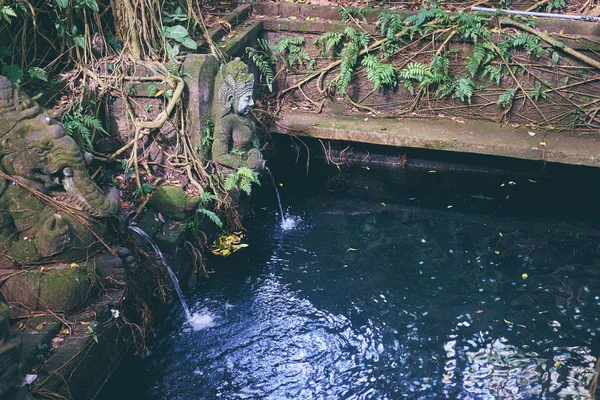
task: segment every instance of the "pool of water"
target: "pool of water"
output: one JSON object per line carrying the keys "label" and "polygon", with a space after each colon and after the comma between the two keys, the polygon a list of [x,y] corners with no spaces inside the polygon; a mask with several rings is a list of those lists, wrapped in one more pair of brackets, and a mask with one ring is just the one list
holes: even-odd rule
{"label": "pool of water", "polygon": [[[310,178],[299,172],[274,168],[286,216],[296,221],[294,228],[283,231],[274,192],[265,184],[255,207],[255,215],[246,221],[248,247],[225,259],[210,257],[211,276],[185,294],[196,319],[194,326],[187,324],[181,306],[176,306],[159,328],[149,355],[142,360],[131,360],[114,377],[136,394],[126,398],[171,399],[590,399],[589,389],[600,348],[600,232],[594,204],[600,204],[584,179],[549,180],[538,176],[485,176],[357,167],[341,174],[324,166]],[[109,384],[104,398],[113,398]]]}

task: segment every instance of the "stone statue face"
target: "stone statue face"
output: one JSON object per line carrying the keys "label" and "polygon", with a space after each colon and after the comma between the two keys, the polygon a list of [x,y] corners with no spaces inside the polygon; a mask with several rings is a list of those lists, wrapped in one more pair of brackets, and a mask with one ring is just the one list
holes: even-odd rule
{"label": "stone statue face", "polygon": [[234,101],[233,106],[235,113],[239,115],[246,115],[249,113],[250,109],[254,104],[252,96],[252,92],[251,89]]}

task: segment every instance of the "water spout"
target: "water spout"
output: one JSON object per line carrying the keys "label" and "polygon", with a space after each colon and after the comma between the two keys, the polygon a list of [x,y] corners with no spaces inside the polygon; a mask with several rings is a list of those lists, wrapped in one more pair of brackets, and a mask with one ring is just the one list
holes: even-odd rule
{"label": "water spout", "polygon": [[292,218],[285,218],[283,210],[280,196],[275,180],[274,176],[271,172],[269,168],[265,165],[265,170],[269,173],[277,196],[278,204],[280,212],[281,220],[281,228],[285,231],[293,229],[296,225],[296,221]]}
{"label": "water spout", "polygon": [[162,267],[166,269],[185,312],[186,318],[188,321],[192,320],[192,316],[186,302],[185,302],[181,288],[178,280],[176,276],[172,270],[168,265],[161,251],[157,245],[150,237],[147,233],[138,227],[133,225],[131,225],[127,228],[145,238],[159,258],[159,261]]}

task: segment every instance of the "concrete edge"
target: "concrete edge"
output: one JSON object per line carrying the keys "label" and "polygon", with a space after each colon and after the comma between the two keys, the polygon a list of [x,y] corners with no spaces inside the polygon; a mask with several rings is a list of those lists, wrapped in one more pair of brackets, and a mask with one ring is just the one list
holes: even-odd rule
{"label": "concrete edge", "polygon": [[296,112],[284,112],[277,125],[273,130],[278,133],[332,140],[340,140],[399,147],[418,148],[499,156],[583,166],[600,167],[600,139],[593,135],[577,136],[556,132],[531,132],[521,127],[516,128],[502,127],[498,124],[482,121],[459,121],[448,118],[425,118],[379,119],[364,116],[337,116]]}

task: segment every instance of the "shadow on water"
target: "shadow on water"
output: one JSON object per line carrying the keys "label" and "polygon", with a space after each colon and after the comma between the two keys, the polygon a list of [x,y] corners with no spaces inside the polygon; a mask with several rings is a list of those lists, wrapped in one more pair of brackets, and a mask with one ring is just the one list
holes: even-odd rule
{"label": "shadow on water", "polygon": [[[485,175],[357,167],[339,174],[313,162],[313,174],[307,178],[302,169],[284,165],[270,165],[278,176],[286,215],[298,222],[294,228],[283,233],[273,193],[262,193],[257,200],[255,216],[247,222],[250,246],[226,259],[210,258],[214,274],[188,294],[190,309],[205,321],[197,331],[180,324],[181,316],[171,315],[159,328],[150,355],[143,360],[128,360],[115,379],[125,378],[133,390],[119,398],[160,399],[521,399],[590,398],[588,389],[600,349],[600,241],[598,214],[594,211],[600,197],[589,187],[599,176],[587,175],[548,178],[529,174]],[[110,383],[100,399],[108,399],[120,382]]]}

